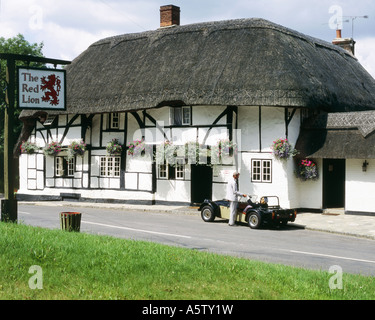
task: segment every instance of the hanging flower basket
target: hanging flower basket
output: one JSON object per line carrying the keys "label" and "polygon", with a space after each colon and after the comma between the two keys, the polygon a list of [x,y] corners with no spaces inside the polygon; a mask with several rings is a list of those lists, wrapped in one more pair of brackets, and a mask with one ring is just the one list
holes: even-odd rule
{"label": "hanging flower basket", "polygon": [[297,177],[301,179],[303,181],[313,180],[317,180],[318,178],[318,169],[316,163],[311,160],[307,159],[302,159],[298,164],[298,166],[295,172]]}
{"label": "hanging flower basket", "polygon": [[131,143],[130,144],[128,147],[128,155],[135,156],[144,156],[145,154],[145,143],[144,139],[140,140],[136,140]]}
{"label": "hanging flower basket", "polygon": [[120,144],[118,139],[114,138],[108,143],[106,149],[108,154],[111,155],[120,155],[122,152],[122,145]]}
{"label": "hanging flower basket", "polygon": [[238,150],[237,146],[238,145],[229,139],[220,139],[215,146],[212,147],[211,154],[211,162],[215,164],[223,164],[228,163],[226,164],[231,164],[233,160],[233,155],[236,155]]}
{"label": "hanging flower basket", "polygon": [[281,138],[274,141],[273,142],[273,146],[272,144],[271,148],[273,151],[273,155],[278,159],[282,160],[286,159],[285,160],[298,154],[298,151],[295,149],[293,147],[286,138],[281,140]]}
{"label": "hanging flower basket", "polygon": [[37,151],[38,149],[38,148],[35,143],[27,142],[29,141],[25,141],[21,144],[20,148],[22,153],[31,154]]}
{"label": "hanging flower basket", "polygon": [[43,149],[44,154],[47,156],[54,156],[61,152],[62,148],[61,144],[58,142],[54,142],[54,141],[50,143]]}
{"label": "hanging flower basket", "polygon": [[82,140],[78,142],[77,141],[73,141],[68,147],[68,158],[72,158],[76,155],[83,156],[86,150],[86,143]]}

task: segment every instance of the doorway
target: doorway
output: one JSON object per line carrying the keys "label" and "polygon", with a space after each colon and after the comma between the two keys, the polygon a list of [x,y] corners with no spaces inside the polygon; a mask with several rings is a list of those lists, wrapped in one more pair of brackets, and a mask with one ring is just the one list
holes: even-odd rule
{"label": "doorway", "polygon": [[345,159],[323,159],[323,208],[345,208]]}
{"label": "doorway", "polygon": [[212,187],[213,171],[212,167],[206,165],[192,164],[191,167],[191,201],[192,205],[200,204],[206,199],[212,199]]}

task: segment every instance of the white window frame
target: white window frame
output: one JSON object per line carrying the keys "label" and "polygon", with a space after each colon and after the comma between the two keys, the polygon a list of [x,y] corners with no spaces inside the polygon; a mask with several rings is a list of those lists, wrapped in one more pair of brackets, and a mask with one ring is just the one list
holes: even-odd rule
{"label": "white window frame", "polygon": [[[181,114],[182,112],[182,125],[190,125],[191,121],[191,107],[182,107]],[[187,115],[187,118],[185,118],[185,111]]]}
{"label": "white window frame", "polygon": [[[191,124],[191,107],[189,106],[185,106],[183,107],[171,107],[170,110],[170,125],[177,125],[186,126]],[[178,109],[181,114],[181,123],[176,123],[175,120],[175,113]]]}
{"label": "white window frame", "polygon": [[72,177],[74,176],[75,168],[75,157],[69,158],[65,156],[56,156],[55,159],[55,176],[58,177],[64,177],[64,176],[68,177]]}
{"label": "white window frame", "polygon": [[121,165],[121,157],[119,156],[101,156],[100,159],[99,165],[100,165],[99,169],[99,173],[101,177],[120,177]]}
{"label": "white window frame", "polygon": [[184,159],[174,159],[176,160],[175,171],[175,179],[178,180],[183,180],[185,176],[185,168]]}
{"label": "white window frame", "polygon": [[55,176],[60,177],[62,177],[64,174],[64,168],[63,164],[64,158],[59,156],[57,157],[55,157]]}
{"label": "white window frame", "polygon": [[75,166],[75,157],[71,157],[73,158],[68,158],[66,159],[67,163],[67,168],[68,174],[66,175],[70,176],[74,176]]}
{"label": "white window frame", "polygon": [[119,129],[120,123],[120,114],[118,112],[114,112],[109,114],[109,125],[110,129]]}
{"label": "white window frame", "polygon": [[272,160],[270,159],[252,159],[251,162],[251,182],[268,183],[272,183]]}
{"label": "white window frame", "polygon": [[116,130],[120,129],[120,113],[118,112],[110,112],[112,113],[107,113],[107,120],[105,120],[107,130]]}
{"label": "white window frame", "polygon": [[165,164],[159,164],[158,167],[158,177],[159,179],[163,179],[167,180],[169,178],[168,175],[168,168],[169,170],[168,164],[164,163]]}
{"label": "white window frame", "polygon": [[[172,167],[166,162],[163,163],[158,165],[158,179],[167,180],[171,179],[172,180],[184,180],[185,176],[185,164],[184,162],[185,160],[181,158],[177,158],[176,160],[175,158],[176,163],[174,167]],[[174,170],[174,179],[172,174],[171,173],[172,179],[169,174],[169,170]]]}

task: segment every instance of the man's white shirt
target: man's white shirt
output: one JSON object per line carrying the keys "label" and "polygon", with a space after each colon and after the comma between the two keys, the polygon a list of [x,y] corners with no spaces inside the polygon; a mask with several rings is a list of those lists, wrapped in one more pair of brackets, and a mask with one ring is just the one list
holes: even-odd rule
{"label": "man's white shirt", "polygon": [[238,201],[238,196],[243,196],[243,194],[239,192],[238,193],[237,182],[235,179],[232,179],[227,185],[226,195],[226,199],[230,201]]}

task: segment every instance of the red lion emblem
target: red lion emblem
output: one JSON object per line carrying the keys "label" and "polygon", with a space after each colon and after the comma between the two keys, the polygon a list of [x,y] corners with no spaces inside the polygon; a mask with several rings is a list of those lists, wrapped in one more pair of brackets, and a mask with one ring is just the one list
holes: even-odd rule
{"label": "red lion emblem", "polygon": [[41,80],[41,90],[44,91],[44,96],[42,97],[42,101],[47,102],[48,102],[52,105],[58,105],[59,101],[58,97],[61,89],[61,81],[58,76],[54,75],[56,74],[52,74],[47,77],[46,81],[46,77],[42,77]]}

